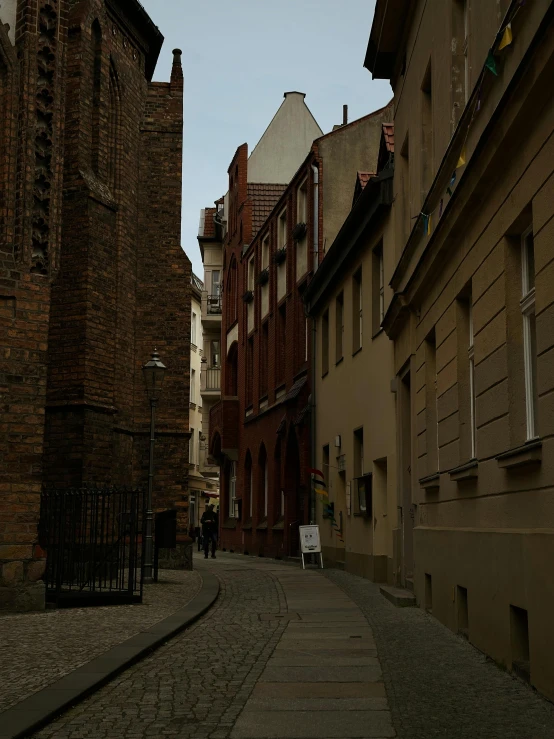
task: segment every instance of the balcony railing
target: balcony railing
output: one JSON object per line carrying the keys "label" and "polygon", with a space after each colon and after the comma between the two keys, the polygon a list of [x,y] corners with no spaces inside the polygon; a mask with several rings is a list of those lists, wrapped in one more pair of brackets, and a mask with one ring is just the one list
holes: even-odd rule
{"label": "balcony railing", "polygon": [[221,388],[221,371],[220,367],[204,367],[201,372],[201,392],[211,392],[215,391],[219,392]]}
{"label": "balcony railing", "polygon": [[222,311],[222,305],[221,294],[215,295],[207,295],[207,315],[221,315]]}

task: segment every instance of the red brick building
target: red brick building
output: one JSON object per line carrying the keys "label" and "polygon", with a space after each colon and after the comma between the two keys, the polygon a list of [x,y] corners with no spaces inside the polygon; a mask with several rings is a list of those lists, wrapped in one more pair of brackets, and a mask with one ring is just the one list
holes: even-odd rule
{"label": "red brick building", "polygon": [[191,264],[180,246],[183,80],[179,51],[175,52],[170,83],[151,82],[164,38],[137,0],[15,0],[0,6],[0,390],[2,405],[0,457],[0,607],[27,608],[40,606],[44,596],[41,580],[44,554],[36,544],[40,489],[44,482],[77,486],[85,482],[135,484],[146,481],[149,407],[140,370],[156,345],[169,370],[159,408],[155,508],[178,507],[181,533],[187,530],[187,482]]}
{"label": "red brick building", "polygon": [[229,193],[227,197],[222,336],[222,400],[211,410],[210,453],[221,461],[220,519],[222,548],[268,556],[295,556],[299,548],[298,526],[310,521],[311,451],[311,382],[312,338],[303,303],[303,293],[323,257],[325,245],[332,242],[352,205],[352,184],[359,169],[368,169],[381,133],[381,124],[390,115],[388,107],[316,139],[300,167],[286,186],[248,182],[248,146],[239,147],[229,169]]}

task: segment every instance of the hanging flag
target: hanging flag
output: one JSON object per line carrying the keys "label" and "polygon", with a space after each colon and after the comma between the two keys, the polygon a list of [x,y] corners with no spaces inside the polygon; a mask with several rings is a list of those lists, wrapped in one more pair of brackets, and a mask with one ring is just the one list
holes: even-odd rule
{"label": "hanging flag", "polygon": [[324,473],[318,469],[314,468],[308,468],[308,472],[317,476],[324,478]]}
{"label": "hanging flag", "polygon": [[465,165],[466,163],[466,153],[465,144],[464,147],[461,152],[459,158],[456,168],[456,169],[461,167]]}
{"label": "hanging flag", "polygon": [[432,226],[432,214],[430,214],[428,215],[427,224],[427,235],[429,235],[431,234]]}
{"label": "hanging flag", "polygon": [[513,39],[511,24],[512,23],[508,23],[504,30],[500,43],[497,50],[501,50],[512,43]]}
{"label": "hanging flag", "polygon": [[454,184],[456,180],[457,175],[455,170],[452,174],[449,185],[449,187],[453,187]]}
{"label": "hanging flag", "polygon": [[447,187],[446,191],[449,196],[452,197],[452,191],[450,187]]}
{"label": "hanging flag", "polygon": [[496,62],[492,50],[490,50],[485,63],[485,67],[492,73],[496,76],[498,76],[497,68],[496,67]]}
{"label": "hanging flag", "polygon": [[328,493],[327,490],[320,488],[314,487],[314,491],[315,493],[324,497],[328,497]]}

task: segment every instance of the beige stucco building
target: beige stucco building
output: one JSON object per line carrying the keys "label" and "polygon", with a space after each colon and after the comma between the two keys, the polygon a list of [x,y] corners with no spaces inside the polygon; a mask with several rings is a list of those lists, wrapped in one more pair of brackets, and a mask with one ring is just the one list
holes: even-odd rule
{"label": "beige stucco building", "polygon": [[381,329],[381,321],[392,294],[388,285],[394,265],[394,235],[391,222],[393,159],[392,105],[320,139],[319,148],[325,159],[324,227],[332,240],[324,259],[307,289],[305,299],[307,311],[313,319],[314,341],[313,403],[315,407],[312,441],[315,468],[323,472],[329,498],[317,492],[315,510],[322,537],[324,561],[379,582],[395,582],[397,539],[395,405],[391,384],[393,372],[393,345]]}
{"label": "beige stucco building", "polygon": [[396,392],[398,505],[401,514],[399,582],[414,587],[419,604],[452,629],[468,637],[474,645],[554,699],[554,577],[554,400],[554,97],[554,5],[547,0],[528,2],[452,0],[378,1],[365,62],[375,77],[390,79],[394,92],[396,146],[393,215],[396,252],[391,284],[394,294],[382,324],[394,344],[394,384]]}

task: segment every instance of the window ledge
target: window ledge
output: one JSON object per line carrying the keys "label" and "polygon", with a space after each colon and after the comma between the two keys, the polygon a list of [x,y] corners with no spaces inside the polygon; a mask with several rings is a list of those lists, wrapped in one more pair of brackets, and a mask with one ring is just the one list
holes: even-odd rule
{"label": "window ledge", "polygon": [[434,492],[439,490],[440,486],[440,476],[439,472],[437,472],[419,479],[419,483],[421,488],[422,488],[427,492]]}
{"label": "window ledge", "polygon": [[245,531],[251,531],[252,529],[252,520],[250,517],[242,526],[242,530]]}
{"label": "window ledge", "polygon": [[275,524],[272,528],[272,530],[276,530],[276,531],[285,529],[284,528],[284,519],[282,518],[280,518]]}
{"label": "window ledge", "polygon": [[225,529],[235,530],[236,528],[238,519],[234,518],[229,518],[222,524],[222,528]]}
{"label": "window ledge", "polygon": [[510,469],[535,464],[540,464],[542,460],[542,440],[538,439],[534,439],[527,442],[523,445],[507,451],[497,456],[496,459],[499,467],[505,469]]}
{"label": "window ledge", "polygon": [[355,356],[361,352],[363,347],[361,346],[359,347],[353,351],[352,355],[353,357]]}
{"label": "window ledge", "polygon": [[336,360],[335,365],[336,366],[337,366],[343,362],[344,358],[344,356],[341,356],[340,358]]}
{"label": "window ledge", "polygon": [[268,528],[268,524],[267,519],[266,519],[256,526],[256,530],[260,531],[269,529]]}
{"label": "window ledge", "polygon": [[374,340],[380,336],[384,331],[384,330],[381,326],[377,331],[373,333],[372,338],[372,340]]}
{"label": "window ledge", "polygon": [[329,373],[328,370],[321,374],[322,379],[326,377]]}
{"label": "window ledge", "polygon": [[454,468],[449,471],[450,479],[458,482],[478,478],[478,467],[479,463],[477,459],[473,459],[465,463]]}

